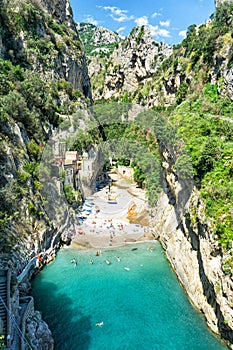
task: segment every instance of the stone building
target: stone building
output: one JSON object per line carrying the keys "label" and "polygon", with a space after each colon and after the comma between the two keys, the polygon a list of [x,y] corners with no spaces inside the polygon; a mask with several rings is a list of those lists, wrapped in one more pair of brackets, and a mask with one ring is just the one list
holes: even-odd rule
{"label": "stone building", "polygon": [[65,154],[64,165],[63,163],[65,174],[65,185],[69,185],[74,189],[76,190],[78,187],[78,171],[82,169],[82,160],[80,160],[80,156],[77,151],[67,151]]}

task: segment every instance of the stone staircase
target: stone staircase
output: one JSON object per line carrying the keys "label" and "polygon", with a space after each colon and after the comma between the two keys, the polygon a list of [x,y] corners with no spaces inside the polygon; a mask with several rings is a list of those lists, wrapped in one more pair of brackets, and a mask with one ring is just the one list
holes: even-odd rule
{"label": "stone staircase", "polygon": [[9,298],[10,276],[10,272],[7,270],[0,270],[0,320],[0,334],[5,336],[5,340],[6,340],[10,330],[9,329],[9,316],[7,312],[6,307],[9,308]]}

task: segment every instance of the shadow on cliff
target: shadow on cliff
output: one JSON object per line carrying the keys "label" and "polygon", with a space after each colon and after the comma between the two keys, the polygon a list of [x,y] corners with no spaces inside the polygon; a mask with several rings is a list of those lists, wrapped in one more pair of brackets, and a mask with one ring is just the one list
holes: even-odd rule
{"label": "shadow on cliff", "polygon": [[222,338],[231,343],[233,343],[233,334],[232,330],[224,321],[224,317],[221,311],[220,305],[217,302],[217,298],[215,290],[213,284],[209,280],[206,274],[201,252],[200,241],[200,237],[207,238],[205,234],[205,229],[203,225],[198,221],[198,235],[194,232],[192,228],[188,219],[186,219],[186,226],[188,229],[192,247],[197,253],[198,264],[199,268],[199,274],[203,289],[204,294],[208,303],[214,311],[218,321],[217,325],[220,334]]}
{"label": "shadow on cliff", "polygon": [[[224,340],[229,341],[232,345],[233,341],[233,333],[231,328],[227,324],[224,319],[220,306],[217,302],[217,297],[214,286],[209,280],[206,274],[201,252],[200,238],[207,239],[205,232],[206,232],[204,225],[198,221],[198,234],[195,233],[191,226],[189,218],[185,218],[185,224],[188,230],[191,244],[193,250],[197,252],[197,257],[198,261],[199,271],[200,280],[202,284],[204,294],[208,303],[213,309],[215,314],[218,321],[217,324],[219,332],[221,336]],[[169,204],[173,206],[175,212],[177,224],[176,230],[179,228],[183,233],[187,237],[183,224],[183,219],[185,216],[186,206],[193,190],[194,182],[185,181],[179,180],[180,186],[181,184],[181,189],[178,194],[177,198],[170,188],[165,179],[163,179],[163,185],[164,191],[168,197],[169,201]]]}
{"label": "shadow on cliff", "polygon": [[73,301],[64,293],[60,293],[56,285],[52,283],[41,284],[39,291],[34,286],[33,293],[35,304],[35,308],[42,312],[42,317],[47,323],[52,333],[55,343],[55,350],[86,350],[89,348],[91,339],[89,333],[92,327],[90,315],[85,315],[81,309],[73,309]]}

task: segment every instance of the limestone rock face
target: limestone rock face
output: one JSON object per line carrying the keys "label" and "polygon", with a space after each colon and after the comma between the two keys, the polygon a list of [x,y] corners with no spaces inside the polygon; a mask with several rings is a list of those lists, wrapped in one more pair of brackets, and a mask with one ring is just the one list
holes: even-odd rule
{"label": "limestone rock face", "polygon": [[118,42],[118,43],[122,41],[119,36],[115,33],[109,30],[99,27],[97,31],[96,29],[93,36],[93,42],[95,45],[99,45],[100,43],[104,45],[106,45]]}
{"label": "limestone rock face", "polygon": [[74,24],[72,8],[71,8],[69,0],[39,0],[42,6],[46,8],[46,9],[58,23],[63,24],[61,23],[65,23],[74,30],[75,30],[75,24]]}
{"label": "limestone rock face", "polygon": [[40,350],[53,350],[54,348],[54,343],[51,332],[48,327],[46,323],[42,320],[41,315],[38,311],[36,311],[28,318],[26,330],[32,344],[33,348]]}
{"label": "limestone rock face", "polygon": [[[74,23],[69,1],[63,0],[19,0],[3,1],[1,2],[0,21],[0,45],[1,75],[6,80],[6,89],[1,85],[1,105],[6,98],[5,108],[8,108],[3,119],[1,113],[0,130],[1,147],[0,154],[0,198],[1,202],[0,219],[0,268],[10,268],[16,281],[15,286],[15,305],[14,314],[17,315],[17,306],[19,297],[26,294],[28,280],[36,270],[40,269],[55,257],[56,252],[62,244],[69,243],[74,232],[73,227],[72,215],[69,210],[67,202],[62,200],[59,192],[61,181],[57,183],[48,180],[51,204],[41,190],[42,181],[44,177],[40,175],[41,154],[57,125],[58,111],[69,110],[70,105],[74,102],[74,108],[87,97],[91,98],[90,85],[86,63],[86,59],[83,52],[81,42]],[[50,332],[37,312],[28,321],[28,333],[32,343],[32,347],[36,349],[53,349],[53,343]],[[16,76],[9,78],[6,73],[11,70],[21,72]],[[74,92],[78,93],[75,97],[70,95]],[[8,107],[9,103],[13,108]],[[49,174],[51,180],[53,176]]]}
{"label": "limestone rock face", "polygon": [[117,33],[102,27],[96,26],[90,23],[77,23],[77,29],[81,38],[84,47],[85,53],[88,56],[94,57],[99,55],[108,56],[112,53],[117,44],[123,40]]}
{"label": "limestone rock face", "polygon": [[29,67],[34,71],[39,73],[45,80],[67,80],[76,88],[82,91],[86,97],[91,97],[90,85],[86,63],[86,59],[83,52],[81,42],[73,19],[73,15],[69,0],[34,0],[30,2],[27,0],[22,0],[19,7],[17,0],[13,0],[9,3],[4,1],[1,17],[1,25],[3,29],[0,39],[0,58],[13,60],[16,63]]}
{"label": "limestone rock face", "polygon": [[[93,98],[97,100],[106,99],[117,99],[123,102],[130,102],[140,104],[147,107],[162,106],[167,107],[172,105],[179,104],[186,98],[191,97],[201,92],[207,80],[212,84],[216,84],[220,96],[233,100],[233,89],[232,46],[232,38],[230,32],[226,33],[216,40],[215,45],[215,50],[208,64],[204,61],[204,49],[197,64],[194,59],[194,51],[190,53],[187,48],[187,42],[183,45],[171,47],[163,43],[157,43],[152,39],[149,29],[145,26],[134,28],[128,37],[119,43],[111,55],[97,55],[88,59],[89,72],[92,88]],[[197,35],[202,35],[202,31],[204,27],[207,32],[213,31],[213,23],[210,21],[197,28]]]}
{"label": "limestone rock face", "polygon": [[164,157],[163,167],[164,169],[164,192],[157,204],[156,209],[152,211],[152,220],[156,235],[159,239],[174,270],[192,302],[205,316],[208,324],[211,329],[222,337],[229,345],[233,343],[233,283],[232,278],[223,272],[223,266],[226,256],[219,249],[215,240],[213,239],[209,225],[205,218],[202,204],[200,200],[198,191],[193,185],[192,181],[182,182],[172,170],[167,157]]}
{"label": "limestone rock face", "polygon": [[91,39],[92,43],[95,46],[102,46],[121,42],[122,40],[118,34],[112,31],[102,27],[98,27],[92,24],[88,23],[79,23],[78,22],[77,27],[79,33],[82,38],[83,43],[85,44],[89,43],[90,39],[89,39],[91,35]]}
{"label": "limestone rock face", "polygon": [[[89,63],[89,68],[90,78],[94,81],[93,88],[93,93],[95,98],[107,98],[123,96],[127,92],[134,92],[138,89],[139,85],[143,86],[144,81],[152,79],[153,74],[159,66],[172,52],[172,48],[167,44],[155,42],[151,36],[149,29],[144,26],[134,28],[129,36],[121,43],[118,46],[105,64],[98,67],[97,68],[96,59],[91,60]],[[102,74],[103,76],[103,85],[99,90],[95,88],[95,77]]]}
{"label": "limestone rock face", "polygon": [[[227,33],[226,37],[226,41],[225,43],[219,52],[214,55],[214,64],[212,69],[210,73],[211,83],[214,84],[218,84],[219,86],[219,93],[223,96],[225,96],[233,100],[233,68],[231,64],[229,64],[229,57],[231,57],[231,53],[232,49],[231,44],[226,42],[229,36]],[[219,77],[221,77],[223,83],[220,85],[218,82]]]}

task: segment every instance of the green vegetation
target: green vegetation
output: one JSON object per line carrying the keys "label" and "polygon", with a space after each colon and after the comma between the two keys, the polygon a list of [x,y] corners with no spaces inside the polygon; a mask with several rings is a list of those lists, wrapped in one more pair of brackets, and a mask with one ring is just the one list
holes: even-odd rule
{"label": "green vegetation", "polygon": [[134,169],[134,181],[136,181],[137,182],[139,187],[142,188],[143,186],[143,182],[145,181],[146,177],[142,170],[139,166],[135,166]]}
{"label": "green vegetation", "polygon": [[137,37],[136,36],[136,41],[138,45],[141,41],[145,33],[145,26],[144,25],[140,27],[140,31]]}
{"label": "green vegetation", "polygon": [[0,29],[2,40],[4,43],[4,58],[12,61],[12,63],[21,65],[21,67],[28,68],[33,64],[42,66],[40,68],[46,76],[46,70],[56,66],[56,60],[58,56],[61,60],[64,53],[77,55],[77,61],[82,54],[82,50],[80,41],[76,33],[64,23],[57,23],[47,12],[43,10],[39,1],[35,1],[29,2],[24,0],[20,1],[20,7],[17,0],[9,0],[7,3],[5,0],[1,6],[0,23]]}
{"label": "green vegetation", "polygon": [[0,349],[4,349],[5,347],[5,343],[4,342],[5,336],[4,335],[0,335]]}
{"label": "green vegetation", "polygon": [[[127,115],[130,105],[126,104],[98,104],[94,106],[95,117],[101,125],[102,129],[98,129],[98,124],[91,122],[88,131],[82,132],[79,130],[75,137],[72,144],[70,144],[71,149],[80,149],[87,148],[89,144],[99,143],[107,160],[110,156],[118,160],[118,164],[125,164],[133,166],[135,171],[134,176],[139,186],[145,186],[148,195],[148,199],[151,205],[155,205],[161,190],[161,161],[158,146],[158,142],[167,142],[172,145],[176,139],[174,130],[159,114],[153,111],[149,111],[139,114],[135,122],[131,122],[127,121]],[[187,167],[188,161],[183,159],[183,163],[178,164],[180,174],[186,178],[192,174],[192,166]],[[122,115],[125,116],[125,121],[122,123]]]}
{"label": "green vegetation", "polygon": [[29,2],[23,0],[19,2],[15,0],[1,1],[0,22],[0,34],[2,43],[0,65],[0,153],[1,169],[0,192],[1,207],[0,216],[0,252],[9,253],[13,246],[24,239],[34,231],[35,220],[48,220],[43,207],[44,203],[40,192],[42,187],[39,175],[39,165],[44,147],[50,136],[51,129],[58,127],[61,121],[60,115],[71,113],[77,109],[84,99],[84,94],[79,90],[74,88],[58,71],[56,64],[62,65],[65,57],[76,56],[77,63],[83,64],[82,51],[77,33],[70,28],[64,23],[58,23],[46,12],[40,6],[40,2],[35,1]]}
{"label": "green vegetation", "polygon": [[66,198],[69,204],[72,205],[74,201],[74,196],[73,189],[71,185],[64,185],[64,189]]}
{"label": "green vegetation", "polygon": [[231,257],[233,256],[229,257],[226,259],[225,260],[223,263],[223,270],[226,275],[228,275],[233,276],[233,257]]}
{"label": "green vegetation", "polygon": [[[215,238],[223,250],[228,250],[232,249],[233,233],[233,161],[232,157],[233,151],[233,125],[230,121],[233,115],[233,106],[232,101],[229,97],[221,70],[223,63],[227,69],[231,69],[233,64],[233,57],[232,53],[233,43],[232,33],[233,29],[233,4],[226,2],[218,6],[216,13],[212,15],[210,23],[199,26],[191,25],[188,29],[187,36],[181,44],[174,47],[173,54],[162,63],[149,81],[139,85],[138,89],[131,93],[122,90],[118,99],[125,103],[130,101],[139,103],[143,106],[148,105],[152,94],[156,95],[159,103],[154,109],[170,123],[176,135],[168,128],[159,123],[155,113],[148,119],[147,125],[156,125],[155,136],[159,143],[162,139],[167,145],[171,139],[176,149],[176,136],[181,144],[186,145],[173,167],[181,178],[194,178],[196,185],[200,191],[200,197],[204,205],[203,214]],[[178,73],[181,84],[172,86],[175,99],[175,103],[168,107],[169,97],[164,94],[164,87],[175,79]],[[130,130],[128,138],[135,138],[139,141],[139,135],[135,136],[135,130]],[[137,164],[136,176],[139,180],[142,167]],[[119,128],[119,135],[126,135],[129,125],[125,129]],[[114,130],[109,130],[105,132],[107,138],[114,134]],[[139,43],[144,32],[142,27],[137,39]],[[141,120],[138,125],[144,130],[146,123]],[[135,27],[130,35],[135,35],[137,29]],[[116,129],[116,124],[108,129]],[[213,71],[217,72],[212,80]]]}
{"label": "green vegetation", "polygon": [[97,31],[101,32],[105,31],[109,31],[100,27],[99,28],[94,25],[89,23],[85,23],[81,22],[80,24],[79,33],[84,47],[85,53],[88,56],[97,56],[100,58],[109,57],[117,46],[118,46],[119,37],[117,33],[113,32],[111,32],[111,36],[115,35],[116,39],[116,41],[103,44],[100,42],[99,44],[95,45],[93,43],[93,39],[96,32]]}
{"label": "green vegetation", "polygon": [[184,104],[184,113],[181,106],[178,111],[174,112],[170,119],[172,124],[176,126],[179,137],[184,140],[188,150],[194,171],[194,176],[197,185],[200,189],[201,198],[205,205],[205,212],[206,218],[210,220],[211,224],[211,228],[222,247],[230,250],[233,238],[233,200],[232,202],[233,194],[233,161],[232,157],[233,151],[233,124],[211,115],[205,115],[193,112],[186,112]]}

